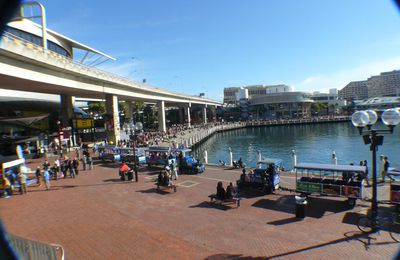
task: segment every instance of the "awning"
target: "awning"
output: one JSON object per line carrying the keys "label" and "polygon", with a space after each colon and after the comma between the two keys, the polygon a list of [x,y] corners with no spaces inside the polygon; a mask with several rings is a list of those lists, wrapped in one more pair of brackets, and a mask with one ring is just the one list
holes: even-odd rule
{"label": "awning", "polygon": [[8,118],[0,118],[0,122],[5,122],[10,124],[19,125],[26,127],[28,127],[34,123],[39,121],[47,117],[48,117],[49,114],[45,114],[45,115],[29,117]]}

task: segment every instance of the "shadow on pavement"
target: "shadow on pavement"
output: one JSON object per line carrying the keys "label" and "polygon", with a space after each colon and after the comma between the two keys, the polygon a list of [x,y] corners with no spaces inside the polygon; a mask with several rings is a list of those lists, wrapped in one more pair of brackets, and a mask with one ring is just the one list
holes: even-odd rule
{"label": "shadow on pavement", "polygon": [[269,222],[267,222],[267,224],[279,226],[279,225],[283,225],[293,223],[300,221],[302,221],[302,219],[294,217],[292,217],[290,218],[285,219]]}
{"label": "shadow on pavement", "polygon": [[261,197],[266,195],[265,193],[258,189],[252,188],[248,188],[246,189],[240,189],[239,194],[240,197],[245,198],[250,198]]}
{"label": "shadow on pavement", "polygon": [[115,179],[106,179],[102,181],[104,182],[124,182],[120,179],[119,178]]}
{"label": "shadow on pavement", "polygon": [[227,211],[225,210],[233,209],[230,206],[218,204],[206,201],[205,201],[195,205],[188,206],[191,208],[212,208]]}
{"label": "shadow on pavement", "polygon": [[[308,203],[306,207],[306,217],[319,218],[323,217],[327,212],[337,213],[346,211],[352,209],[344,203],[346,202],[331,199],[309,197],[308,199]],[[280,197],[278,200],[262,199],[255,202],[252,206],[257,207],[293,214],[295,213],[295,199],[293,195],[288,195]],[[283,222],[286,220],[282,220]]]}
{"label": "shadow on pavement", "polygon": [[222,259],[231,260],[264,260],[267,258],[263,257],[255,257],[240,255],[219,254],[217,254],[204,258],[206,259],[203,260],[218,260]]}
{"label": "shadow on pavement", "polygon": [[[361,242],[364,246],[366,251],[367,250],[368,250],[370,245],[375,245],[382,244],[382,243],[371,244],[371,240],[375,240],[369,234],[365,234],[360,232],[353,232],[355,231],[344,233],[342,238],[338,238],[338,239],[314,245],[307,247],[301,248],[279,254],[268,256],[265,259],[283,258],[284,257],[292,256],[299,253],[312,250],[331,245],[340,243],[347,242],[354,240]],[[387,244],[387,242],[384,243]]]}
{"label": "shadow on pavement", "polygon": [[[144,190],[139,190],[135,192],[146,193],[153,193],[163,195],[170,194],[171,192],[164,190],[159,190],[156,188],[152,188]],[[172,193],[174,193],[173,190]]]}

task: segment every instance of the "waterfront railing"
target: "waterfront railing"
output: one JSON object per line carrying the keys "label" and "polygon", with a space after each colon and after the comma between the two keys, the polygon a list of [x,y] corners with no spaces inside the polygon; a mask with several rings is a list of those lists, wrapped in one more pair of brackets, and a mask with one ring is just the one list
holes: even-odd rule
{"label": "waterfront railing", "polygon": [[214,134],[220,132],[242,128],[249,127],[264,126],[287,125],[308,124],[312,124],[334,122],[345,122],[350,120],[350,116],[334,116],[332,117],[306,118],[298,119],[267,120],[226,123],[214,126],[210,124],[203,127],[197,129],[193,129],[191,133],[187,133],[185,137],[181,139],[176,140],[175,142],[177,146],[191,147],[203,141]]}

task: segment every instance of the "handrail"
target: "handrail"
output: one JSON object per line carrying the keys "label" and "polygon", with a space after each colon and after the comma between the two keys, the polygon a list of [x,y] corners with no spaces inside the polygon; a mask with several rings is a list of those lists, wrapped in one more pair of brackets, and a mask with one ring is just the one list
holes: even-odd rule
{"label": "handrail", "polygon": [[44,259],[55,260],[59,259],[64,260],[65,254],[63,246],[56,244],[51,243],[49,244],[44,243],[23,238],[11,234],[7,234],[11,245],[21,259],[40,260]]}
{"label": "handrail", "polygon": [[[65,69],[70,70],[76,69],[80,73],[96,78],[114,82],[114,83],[127,85],[135,88],[141,91],[147,91],[151,92],[158,91],[160,94],[173,95],[180,97],[194,98],[193,102],[194,101],[204,101],[204,103],[211,102],[215,102],[214,100],[188,95],[172,91],[157,87],[151,87],[120,75],[97,68],[80,63],[70,58],[48,49],[45,49],[41,46],[14,35],[8,32],[4,32],[1,38],[6,39],[13,41],[16,40],[27,49],[31,49],[37,51],[43,52],[44,56],[48,55],[53,57],[56,59],[53,61],[58,61],[63,63],[62,67],[58,64],[56,65]],[[1,40],[0,43],[0,48],[6,49],[4,45]]]}

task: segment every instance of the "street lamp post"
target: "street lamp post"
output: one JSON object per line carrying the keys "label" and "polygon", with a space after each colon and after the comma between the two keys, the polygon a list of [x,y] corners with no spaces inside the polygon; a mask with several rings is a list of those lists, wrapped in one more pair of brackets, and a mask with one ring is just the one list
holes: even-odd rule
{"label": "street lamp post", "polygon": [[[396,109],[389,109],[382,112],[381,119],[384,124],[388,126],[389,129],[372,129],[372,126],[378,121],[378,116],[375,111],[371,110],[363,111],[359,111],[355,112],[352,116],[352,122],[354,126],[358,128],[360,134],[363,138],[364,144],[370,144],[370,149],[372,153],[372,195],[371,210],[372,230],[376,232],[376,222],[378,214],[377,181],[376,153],[378,146],[383,144],[383,134],[388,133],[392,134],[395,126],[400,123],[400,112]],[[363,128],[366,127],[366,130]]]}
{"label": "street lamp post", "polygon": [[134,167],[135,179],[137,183],[138,181],[138,171],[137,167],[136,148],[136,143],[137,133],[143,130],[143,125],[141,122],[137,122],[136,124],[131,123],[129,124],[130,134],[130,138],[133,142],[133,151],[134,163]]}
{"label": "street lamp post", "polygon": [[61,133],[61,121],[58,120],[57,122],[58,130],[58,134],[57,134],[59,142],[59,147],[58,147],[60,159],[62,156],[62,152],[61,135],[60,137]]}

